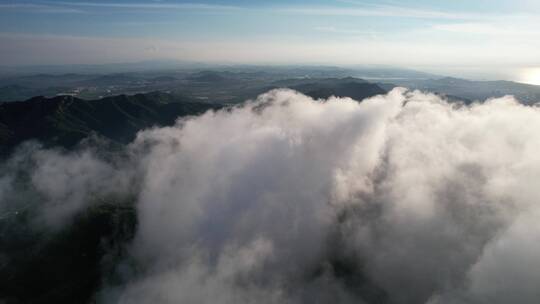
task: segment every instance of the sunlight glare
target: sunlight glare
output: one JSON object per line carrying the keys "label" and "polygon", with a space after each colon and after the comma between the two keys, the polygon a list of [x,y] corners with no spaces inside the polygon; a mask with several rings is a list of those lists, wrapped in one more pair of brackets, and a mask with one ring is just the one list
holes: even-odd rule
{"label": "sunlight glare", "polygon": [[528,68],[527,70],[526,68],[522,74],[522,78],[520,82],[527,83],[527,84],[540,85],[540,68]]}

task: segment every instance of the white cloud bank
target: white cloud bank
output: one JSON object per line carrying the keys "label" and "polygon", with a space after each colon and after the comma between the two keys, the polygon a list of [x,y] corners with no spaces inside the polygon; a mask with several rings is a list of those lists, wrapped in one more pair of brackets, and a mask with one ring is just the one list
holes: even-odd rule
{"label": "white cloud bank", "polygon": [[[262,95],[255,101],[234,109],[207,113],[199,117],[180,120],[176,126],[142,131],[127,150],[130,160],[123,163],[106,160],[91,151],[73,154],[34,150],[41,158],[29,172],[36,191],[50,201],[74,206],[51,220],[60,221],[85,204],[85,193],[136,192],[139,226],[126,263],[133,270],[121,286],[106,286],[96,296],[98,301],[114,303],[429,303],[536,303],[539,297],[540,215],[538,178],[540,174],[540,108],[520,105],[511,96],[468,106],[450,104],[435,95],[396,89],[386,95],[370,98],[359,103],[348,98],[332,98],[324,102],[287,90],[275,90]],[[5,207],[12,178],[5,173],[0,179],[0,206]]]}

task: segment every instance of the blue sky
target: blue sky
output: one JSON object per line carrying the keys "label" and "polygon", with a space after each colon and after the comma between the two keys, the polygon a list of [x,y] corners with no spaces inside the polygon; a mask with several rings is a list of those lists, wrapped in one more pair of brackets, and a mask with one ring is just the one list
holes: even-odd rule
{"label": "blue sky", "polygon": [[540,2],[529,0],[430,1],[424,0],[383,1],[337,0],[247,1],[243,0],[169,1],[114,0],[108,1],[74,0],[44,0],[12,1],[0,0],[0,65],[124,62],[157,59],[235,63],[385,64],[390,65],[424,67],[440,66],[470,68],[501,66],[540,66],[537,52],[540,48]]}

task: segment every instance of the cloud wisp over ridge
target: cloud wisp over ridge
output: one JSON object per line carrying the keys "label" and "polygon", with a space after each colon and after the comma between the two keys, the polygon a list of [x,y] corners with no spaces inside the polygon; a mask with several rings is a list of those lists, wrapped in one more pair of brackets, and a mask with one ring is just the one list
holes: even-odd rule
{"label": "cloud wisp over ridge", "polygon": [[[36,207],[38,225],[60,225],[101,195],[113,196],[130,195],[135,197],[139,226],[123,267],[134,267],[119,285],[102,287],[95,300],[106,303],[170,303],[187,302],[250,303],[304,303],[312,301],[350,303],[534,303],[538,297],[536,268],[524,266],[540,264],[538,188],[534,177],[540,175],[540,137],[536,131],[540,126],[540,110],[534,106],[523,106],[509,96],[467,106],[450,103],[433,94],[398,89],[360,102],[343,97],[317,101],[291,90],[273,90],[244,105],[181,120],[173,127],[149,129],[140,133],[119,158],[103,155],[97,147],[68,153],[27,146],[6,163],[0,177],[0,209],[5,215],[17,208],[6,203],[15,195],[37,195],[43,198]],[[31,178],[18,185],[12,168],[23,170]],[[13,165],[26,159],[34,160],[35,166],[24,167]]]}

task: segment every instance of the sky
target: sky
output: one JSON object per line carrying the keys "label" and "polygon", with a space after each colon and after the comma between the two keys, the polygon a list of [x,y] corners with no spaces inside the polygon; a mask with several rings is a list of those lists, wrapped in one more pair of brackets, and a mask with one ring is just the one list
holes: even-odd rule
{"label": "sky", "polygon": [[197,1],[165,0],[122,0],[102,1],[80,0],[26,0],[18,1],[0,0],[0,65],[88,64],[170,59],[186,61],[219,63],[298,64],[331,64],[336,65],[369,64],[415,67],[426,69],[466,70],[470,72],[488,70],[492,71],[540,66],[540,30],[540,2],[533,0],[430,1],[426,0],[378,1],[348,0],[306,0],[278,1],[216,0]]}

